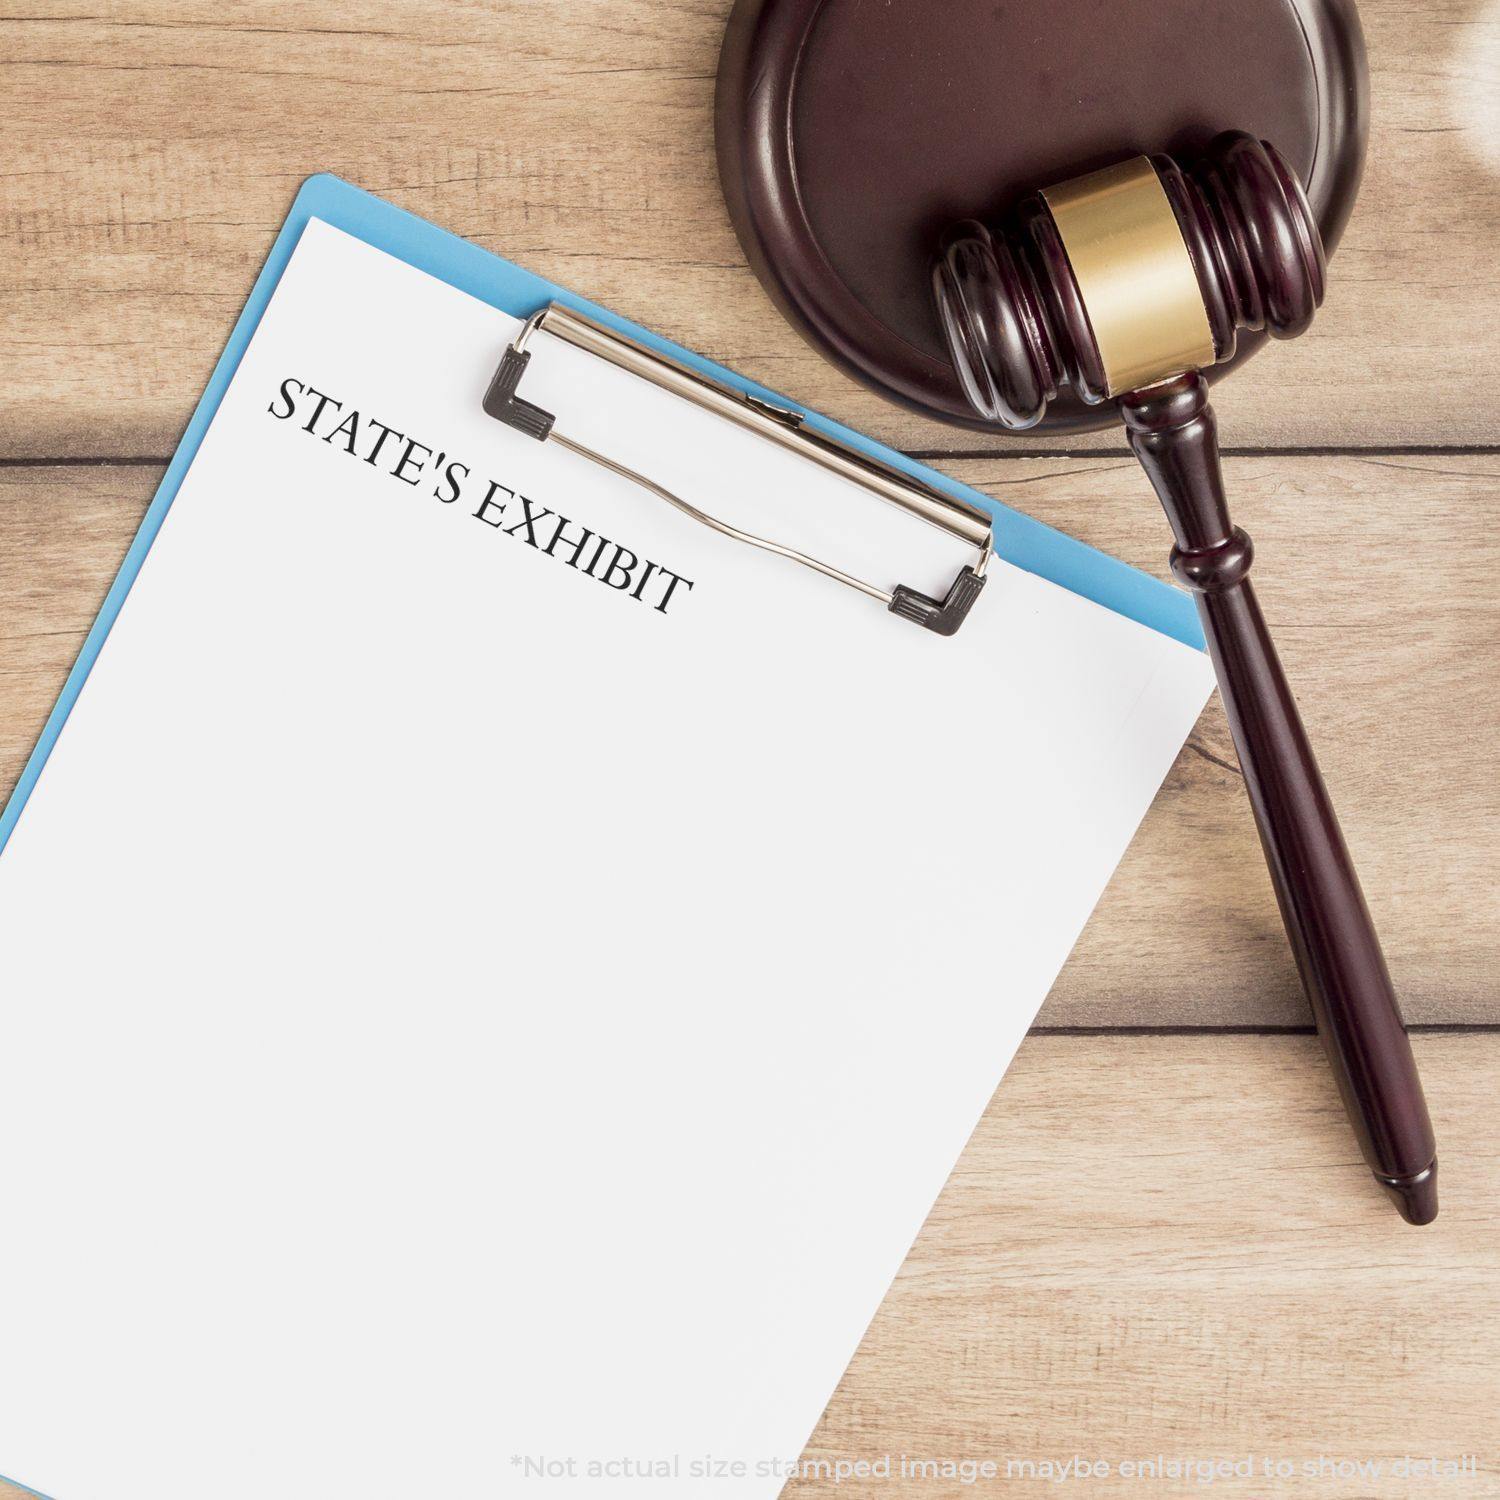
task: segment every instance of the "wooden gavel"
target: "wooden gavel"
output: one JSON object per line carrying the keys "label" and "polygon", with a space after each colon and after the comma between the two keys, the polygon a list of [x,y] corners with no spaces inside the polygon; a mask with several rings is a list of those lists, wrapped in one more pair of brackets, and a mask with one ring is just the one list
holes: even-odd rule
{"label": "wooden gavel", "polygon": [[1233,357],[1240,328],[1291,338],[1307,328],[1324,294],[1325,258],[1319,231],[1298,179],[1273,147],[1241,132],[1218,136],[1191,171],[1164,155],[1140,157],[1052,187],[1025,200],[1002,234],[967,220],[946,234],[932,272],[938,310],[959,379],[976,413],[1012,429],[1036,424],[1064,382],[1089,404],[1113,400],[1175,533],[1171,570],[1196,600],[1291,947],[1338,1085],[1370,1169],[1410,1223],[1429,1223],[1437,1214],[1435,1141],[1416,1067],[1381,949],[1330,799],[1249,579],[1253,553],[1250,538],[1230,521],[1222,480],[1215,420],[1201,369]]}

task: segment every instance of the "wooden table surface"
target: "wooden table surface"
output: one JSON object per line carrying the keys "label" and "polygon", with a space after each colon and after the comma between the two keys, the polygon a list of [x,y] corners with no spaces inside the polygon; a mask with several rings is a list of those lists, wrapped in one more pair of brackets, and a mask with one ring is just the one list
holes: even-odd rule
{"label": "wooden table surface", "polygon": [[[1341,1496],[1500,1495],[1500,936],[1497,630],[1500,290],[1500,6],[1492,0],[1365,0],[1374,124],[1364,188],[1313,331],[1260,357],[1217,393],[1237,518],[1258,540],[1257,582],[1344,820],[1410,1021],[1441,1144],[1444,1212],[1431,1229],[1403,1227],[1363,1170],[1307,1022],[1217,700],[1204,715],[832,1401],[807,1457],[1006,1460],[1167,1458],[1295,1461],[1292,1477],[1218,1478],[1213,1493]],[[745,264],[718,196],[711,142],[712,77],[727,0],[362,0],[320,8],[220,0],[0,0],[0,793],[14,782],[301,177],[329,169],[1157,573],[1165,572],[1166,530],[1144,480],[1113,435],[1052,447],[947,430],[886,406],[829,368],[775,315]],[[810,1480],[793,1495],[1052,1493],[1049,1479]],[[1478,1471],[1446,1483],[1404,1477],[1389,1466],[1403,1456],[1478,1459]],[[1202,1484],[1113,1478],[1079,1481],[1093,1492],[1203,1493]],[[1383,1459],[1381,1473],[1340,1478],[1336,1460]]]}

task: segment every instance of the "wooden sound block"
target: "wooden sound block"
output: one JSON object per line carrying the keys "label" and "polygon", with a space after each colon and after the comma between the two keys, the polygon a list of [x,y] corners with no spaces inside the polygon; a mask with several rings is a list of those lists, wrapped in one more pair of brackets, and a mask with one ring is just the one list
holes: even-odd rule
{"label": "wooden sound block", "polygon": [[[959,219],[993,222],[1025,194],[1138,153],[1193,155],[1222,130],[1241,129],[1275,144],[1300,176],[1330,252],[1347,221],[1361,174],[1367,129],[1367,76],[1362,36],[1352,0],[1156,0],[1107,5],[1083,0],[738,0],[728,24],[718,77],[717,130],[720,176],[746,256],[780,309],[814,346],[876,392],[925,415],[967,427],[1000,432],[973,413],[957,381],[933,304],[930,269],[940,235]],[[1118,421],[1112,404],[1094,408],[1063,391],[1035,431],[1077,431]],[[1260,347],[1262,336],[1244,336],[1235,358],[1207,373],[1215,379]]]}

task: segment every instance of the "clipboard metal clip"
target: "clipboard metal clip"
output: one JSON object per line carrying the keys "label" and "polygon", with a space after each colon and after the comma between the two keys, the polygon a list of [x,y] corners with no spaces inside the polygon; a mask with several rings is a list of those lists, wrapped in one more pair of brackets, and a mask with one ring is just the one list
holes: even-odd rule
{"label": "clipboard metal clip", "polygon": [[[530,317],[504,355],[482,404],[486,414],[528,436],[557,445],[637,484],[687,516],[729,538],[796,562],[881,602],[898,616],[944,636],[955,635],[984,587],[993,545],[992,522],[979,509],[922,483],[805,424],[803,414],[729,387],[556,302]],[[532,356],[527,344],[537,330],[553,334],[809,460],[977,548],[978,557],[961,570],[941,600],[901,584],[889,591],[789,546],[742,530],[708,513],[639,472],[557,431],[554,414],[519,396],[518,387]]]}

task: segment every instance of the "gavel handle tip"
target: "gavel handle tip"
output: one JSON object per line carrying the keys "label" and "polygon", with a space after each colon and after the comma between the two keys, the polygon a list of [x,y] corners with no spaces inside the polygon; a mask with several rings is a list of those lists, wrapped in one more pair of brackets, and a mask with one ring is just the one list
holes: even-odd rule
{"label": "gavel handle tip", "polygon": [[1375,1180],[1391,1199],[1406,1222],[1419,1226],[1431,1224],[1437,1218],[1439,1209],[1437,1189],[1437,1161],[1435,1157],[1432,1162],[1420,1172],[1402,1177],[1391,1177],[1375,1174]]}

